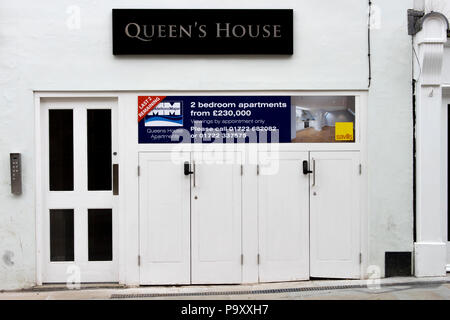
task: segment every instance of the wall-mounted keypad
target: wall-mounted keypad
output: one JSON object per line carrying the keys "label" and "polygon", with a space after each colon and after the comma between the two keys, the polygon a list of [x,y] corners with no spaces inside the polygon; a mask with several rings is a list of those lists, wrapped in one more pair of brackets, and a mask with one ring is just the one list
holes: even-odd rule
{"label": "wall-mounted keypad", "polygon": [[23,194],[22,193],[22,179],[21,158],[21,154],[19,153],[11,153],[10,156],[10,160],[11,182],[11,193],[17,195]]}

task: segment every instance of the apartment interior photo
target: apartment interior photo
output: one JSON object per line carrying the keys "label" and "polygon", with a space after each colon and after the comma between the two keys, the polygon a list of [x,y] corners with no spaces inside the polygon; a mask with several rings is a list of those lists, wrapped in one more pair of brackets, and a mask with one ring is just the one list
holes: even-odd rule
{"label": "apartment interior photo", "polygon": [[355,128],[355,100],[354,96],[293,96],[291,103],[291,134],[292,142],[297,143],[329,143],[336,142],[335,137],[335,126],[336,122],[353,122],[353,128]]}

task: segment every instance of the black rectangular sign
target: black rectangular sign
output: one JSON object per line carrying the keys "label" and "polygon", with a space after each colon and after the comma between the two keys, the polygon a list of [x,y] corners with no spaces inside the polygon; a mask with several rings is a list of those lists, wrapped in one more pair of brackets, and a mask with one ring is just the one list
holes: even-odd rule
{"label": "black rectangular sign", "polygon": [[293,10],[289,9],[113,9],[113,55],[140,54],[272,54],[293,55]]}

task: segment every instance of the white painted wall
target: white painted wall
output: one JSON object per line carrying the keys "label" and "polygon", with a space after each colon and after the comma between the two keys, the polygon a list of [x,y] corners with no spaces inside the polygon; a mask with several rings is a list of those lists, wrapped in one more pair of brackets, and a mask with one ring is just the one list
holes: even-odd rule
{"label": "white painted wall", "polygon": [[[0,289],[12,289],[32,286],[35,282],[35,232],[34,111],[33,90],[61,91],[84,90],[355,90],[367,90],[368,67],[367,60],[367,2],[359,0],[286,0],[282,1],[256,0],[243,1],[193,0],[188,3],[180,0],[131,1],[66,1],[0,0],[0,281]],[[370,250],[370,264],[378,265],[384,270],[384,251],[412,250],[412,131],[411,108],[411,41],[406,29],[406,10],[413,7],[413,0],[394,1],[384,0],[373,0],[380,16],[379,27],[372,34],[373,82],[369,92],[368,111]],[[294,55],[290,57],[183,56],[114,57],[112,53],[111,32],[111,8],[149,8],[294,8]],[[9,152],[22,152],[24,194],[16,198],[10,194]],[[78,9],[80,14],[80,27],[76,27]],[[130,102],[129,111],[134,113],[136,106]],[[390,118],[380,117],[384,114],[390,114]]]}
{"label": "white painted wall", "polygon": [[368,134],[369,192],[368,196],[369,208],[370,255],[369,260],[371,264],[382,266],[382,274],[384,274],[384,251],[413,251],[413,200],[412,183],[413,179],[412,152],[413,145],[411,71],[412,65],[411,38],[407,33],[406,9],[413,8],[413,1],[400,1],[378,0],[372,2],[381,10],[379,28],[372,31],[372,43],[373,81],[369,92],[368,123]]}

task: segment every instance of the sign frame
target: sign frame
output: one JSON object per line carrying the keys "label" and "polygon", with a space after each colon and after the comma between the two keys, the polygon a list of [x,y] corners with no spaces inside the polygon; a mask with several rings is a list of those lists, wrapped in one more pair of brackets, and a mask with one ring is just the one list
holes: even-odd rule
{"label": "sign frame", "polygon": [[112,25],[113,55],[237,55],[293,55],[293,9],[112,9]]}

